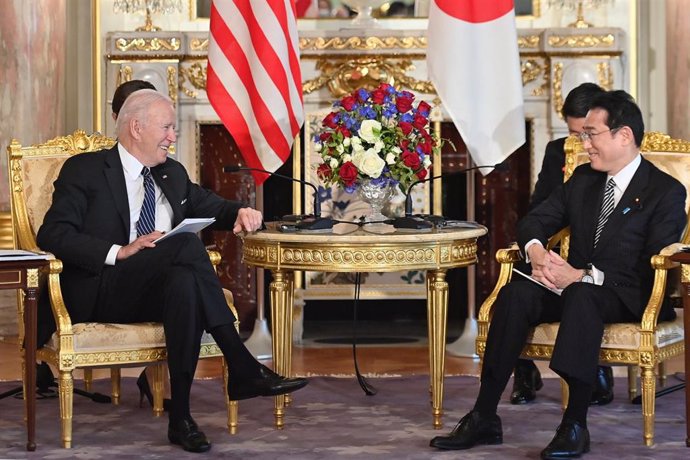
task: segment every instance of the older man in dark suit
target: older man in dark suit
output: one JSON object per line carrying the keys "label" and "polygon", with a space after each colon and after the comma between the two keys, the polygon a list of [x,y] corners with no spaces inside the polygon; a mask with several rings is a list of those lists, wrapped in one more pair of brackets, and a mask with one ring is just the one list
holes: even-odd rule
{"label": "older man in dark suit", "polygon": [[[545,459],[577,457],[590,450],[590,436],[585,422],[595,379],[604,324],[640,321],[654,281],[649,258],[664,247],[678,240],[685,225],[685,188],[675,179],[661,171],[641,156],[639,150],[644,132],[641,112],[630,96],[622,90],[603,93],[593,101],[580,136],[589,154],[590,163],[577,168],[570,180],[555,190],[548,199],[529,213],[518,225],[518,241],[532,267],[532,276],[549,287],[563,290],[560,296],[534,283],[514,281],[505,286],[498,295],[488,337],[479,393],[473,410],[463,417],[450,435],[433,438],[431,446],[443,449],[467,449],[479,444],[498,444],[502,442],[502,427],[497,411],[499,400],[521,351],[530,328],[539,323],[561,321],[550,365],[569,385],[568,407],[553,439],[540,455]],[[568,225],[571,230],[570,249],[567,261],[544,248],[549,236]],[[671,319],[675,314],[667,304],[660,313],[660,319]]]}
{"label": "older man in dark suit", "polygon": [[244,346],[233,325],[235,319],[227,306],[221,287],[202,242],[196,235],[187,233],[172,236],[160,242],[154,242],[186,217],[216,217],[215,228],[252,232],[260,228],[263,219],[259,212],[240,203],[226,200],[191,182],[183,166],[168,157],[168,149],[176,141],[174,107],[168,96],[145,88],[127,97],[117,119],[118,144],[111,149],[74,156],[66,161],[56,181],[52,204],[38,233],[37,240],[40,247],[55,254],[65,264],[60,283],[73,322],[89,321],[123,323],[150,321],[162,322],[165,330],[171,390],[168,436],[170,441],[192,452],[205,452],[212,446],[191,417],[189,403],[190,390],[199,354],[201,333],[205,330],[211,333],[227,360],[231,377],[227,392],[232,400],[286,393],[303,387],[308,381],[280,377],[256,361]]}

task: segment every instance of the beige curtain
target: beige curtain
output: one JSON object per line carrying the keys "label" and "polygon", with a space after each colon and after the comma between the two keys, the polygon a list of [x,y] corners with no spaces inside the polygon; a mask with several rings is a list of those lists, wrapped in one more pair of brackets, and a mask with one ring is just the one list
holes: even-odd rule
{"label": "beige curtain", "polygon": [[690,139],[690,0],[666,0],[666,13],[667,33],[666,37],[667,69],[667,86],[668,120],[669,134],[675,138]]}

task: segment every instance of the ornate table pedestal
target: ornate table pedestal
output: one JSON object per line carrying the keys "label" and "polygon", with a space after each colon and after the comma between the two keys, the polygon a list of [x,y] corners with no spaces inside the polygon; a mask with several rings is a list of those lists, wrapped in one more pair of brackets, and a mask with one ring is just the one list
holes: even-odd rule
{"label": "ornate table pedestal", "polygon": [[[486,227],[442,229],[424,233],[397,233],[390,226],[390,232],[372,233],[351,224],[337,224],[332,233],[314,233],[310,232],[282,233],[276,229],[276,224],[270,222],[266,231],[243,236],[243,261],[249,265],[272,270],[273,278],[270,287],[274,365],[276,373],[291,376],[292,342],[292,315],[294,290],[293,271],[350,272],[388,272],[414,269],[426,271],[432,417],[434,428],[441,428],[448,293],[448,285],[445,279],[447,269],[473,265],[477,260],[477,239],[487,233]],[[284,423],[285,394],[275,399],[275,416],[277,428],[282,428]]]}

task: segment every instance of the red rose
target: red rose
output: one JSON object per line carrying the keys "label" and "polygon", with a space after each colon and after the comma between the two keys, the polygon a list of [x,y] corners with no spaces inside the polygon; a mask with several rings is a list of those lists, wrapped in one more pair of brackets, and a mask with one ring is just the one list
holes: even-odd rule
{"label": "red rose", "polygon": [[348,161],[341,166],[338,173],[343,182],[347,187],[353,185],[357,178],[358,172],[356,166],[352,162]]}
{"label": "red rose", "polygon": [[403,139],[400,143],[400,148],[403,150],[407,150],[411,142],[409,139]]}
{"label": "red rose", "polygon": [[427,155],[431,153],[432,148],[432,144],[430,140],[431,139],[424,139],[423,141],[417,144],[417,146],[421,151],[422,153],[427,154]]}
{"label": "red rose", "polygon": [[412,124],[416,129],[422,130],[424,129],[427,123],[427,118],[420,114],[418,112],[414,117]]}
{"label": "red rose", "polygon": [[421,164],[420,158],[418,154],[414,152],[406,151],[402,153],[401,158],[405,165],[413,170],[415,170],[419,168]]}
{"label": "red rose", "polygon": [[416,175],[420,181],[426,178],[427,174],[427,169],[422,169],[416,173]]}
{"label": "red rose", "polygon": [[418,113],[422,114],[424,117],[428,117],[431,109],[431,107],[427,102],[423,101],[421,101],[418,106],[417,109]]}
{"label": "red rose", "polygon": [[330,141],[331,137],[332,134],[329,132],[324,132],[319,135],[319,139],[323,142],[327,142]]}
{"label": "red rose", "polygon": [[351,131],[344,126],[340,125],[336,127],[336,132],[337,132],[341,133],[344,138],[351,137]]}
{"label": "red rose", "polygon": [[316,172],[318,177],[323,181],[326,181],[330,179],[332,175],[332,171],[329,165],[323,163],[318,166],[318,167]]}
{"label": "red rose", "polygon": [[398,126],[400,127],[402,131],[405,136],[409,135],[412,130],[413,130],[413,125],[410,123],[401,121]]}
{"label": "red rose", "polygon": [[381,83],[378,88],[379,89],[385,92],[387,92],[390,87],[391,89],[391,85],[387,83]]}
{"label": "red rose", "polygon": [[356,99],[352,96],[350,95],[345,97],[341,100],[341,104],[344,109],[348,111],[352,111],[356,103]]}
{"label": "red rose", "polygon": [[384,90],[379,87],[379,88],[372,92],[371,95],[373,102],[378,105],[383,105],[386,94]]}
{"label": "red rose", "polygon": [[322,123],[322,125],[327,127],[330,128],[335,128],[337,125],[337,119],[336,121],[337,114],[334,112],[330,112],[324,119]]}
{"label": "red rose", "polygon": [[403,91],[400,96],[397,97],[396,102],[396,108],[400,113],[404,113],[408,111],[412,108],[412,104],[415,96],[411,93],[406,91]]}

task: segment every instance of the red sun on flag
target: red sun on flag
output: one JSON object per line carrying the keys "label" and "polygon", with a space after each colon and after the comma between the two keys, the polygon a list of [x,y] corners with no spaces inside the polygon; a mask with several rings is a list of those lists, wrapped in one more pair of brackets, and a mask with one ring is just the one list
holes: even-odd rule
{"label": "red sun on flag", "polygon": [[494,20],[503,16],[514,8],[514,0],[509,0],[434,0],[438,7],[447,14],[463,21],[474,23],[482,23]]}

